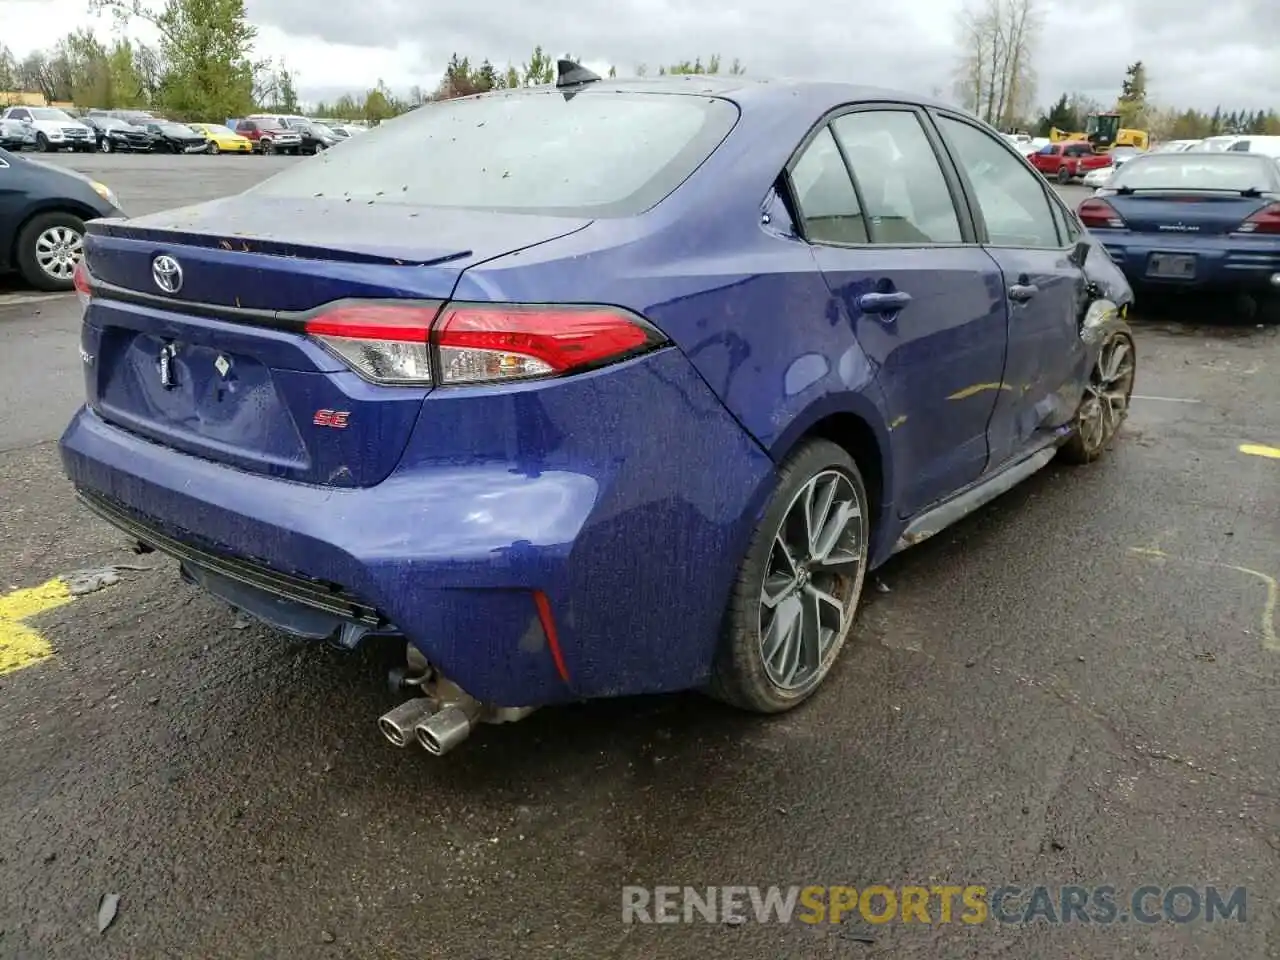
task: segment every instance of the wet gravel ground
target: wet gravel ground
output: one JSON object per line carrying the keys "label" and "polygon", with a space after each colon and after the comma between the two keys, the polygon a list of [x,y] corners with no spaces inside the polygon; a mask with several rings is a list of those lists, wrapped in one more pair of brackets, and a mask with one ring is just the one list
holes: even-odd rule
{"label": "wet gravel ground", "polygon": [[[171,561],[132,555],[121,537],[77,508],[59,471],[54,440],[80,396],[74,299],[25,300],[15,289],[0,309],[0,594],[82,568],[125,563],[121,581],[33,620],[57,655],[0,679],[0,957],[703,958],[1231,958],[1280,956],[1275,893],[1280,882],[1280,650],[1273,578],[1280,575],[1280,461],[1241,453],[1241,444],[1280,445],[1280,331],[1230,322],[1217,303],[1148,303],[1136,319],[1140,399],[1109,456],[1089,468],[1051,467],[955,528],[891,561],[870,593],[853,641],[819,697],[796,713],[762,721],[689,695],[545,710],[516,725],[484,729],[448,758],[389,747],[374,722],[393,702],[382,680],[401,651],[385,644],[350,655],[273,635],[179,582]],[[622,886],[947,884],[1248,887],[1248,921],[1207,924],[622,924]],[[137,212],[233,191],[285,158],[56,157],[108,181]],[[114,923],[99,935],[95,914],[103,893],[121,896]]]}

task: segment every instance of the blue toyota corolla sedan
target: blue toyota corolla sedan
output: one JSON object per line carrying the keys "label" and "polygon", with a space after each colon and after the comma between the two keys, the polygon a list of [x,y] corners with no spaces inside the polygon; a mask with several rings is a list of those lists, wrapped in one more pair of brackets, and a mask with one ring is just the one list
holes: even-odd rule
{"label": "blue toyota corolla sedan", "polygon": [[1080,204],[1077,212],[1133,284],[1155,288],[1220,290],[1241,294],[1253,302],[1251,307],[1280,308],[1280,162],[1263,154],[1228,152],[1174,152],[1135,157],[1125,164],[1106,185]]}
{"label": "blue toyota corolla sedan", "polygon": [[607,81],[565,61],[557,84],[430,104],[229,198],[129,220],[91,223],[77,286],[85,305],[82,350],[87,399],[60,441],[65,468],[85,504],[141,545],[175,556],[186,579],[285,632],[354,646],[370,634],[406,639],[405,701],[379,719],[388,740],[445,753],[478,723],[507,721],[554,702],[699,688],[747,710],[778,713],[805,701],[829,673],[850,633],[867,572],[1040,470],[1057,454],[1081,463],[1101,455],[1126,417],[1136,359],[1125,316],[1132,295],[1120,271],[1039,175],[993,130],[961,112],[910,96],[848,85],[701,77]]}

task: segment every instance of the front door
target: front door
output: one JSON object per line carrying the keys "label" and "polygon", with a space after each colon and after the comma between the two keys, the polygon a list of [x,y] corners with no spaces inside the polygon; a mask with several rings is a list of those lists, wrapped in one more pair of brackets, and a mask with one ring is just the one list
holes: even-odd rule
{"label": "front door", "polygon": [[1087,358],[1079,333],[1081,298],[1085,281],[1082,270],[1071,259],[1075,239],[1066,227],[1071,219],[1052,207],[1059,202],[1041,177],[999,139],[964,117],[939,112],[937,123],[976,204],[974,216],[986,242],[984,247],[999,266],[1009,309],[1008,351],[1003,382],[989,432],[993,468],[1044,441],[1048,433],[1072,421],[1080,401],[1080,384]]}
{"label": "front door", "polygon": [[846,324],[874,369],[887,405],[896,479],[894,496],[900,516],[912,516],[980,477],[988,463],[987,428],[1002,379],[1006,341],[1006,306],[1000,270],[976,243],[965,206],[956,204],[959,182],[945,172],[935,152],[941,145],[926,129],[924,114],[911,106],[856,107],[836,117],[813,141],[791,172],[803,214],[807,197],[842,192],[847,211],[826,234],[810,229],[816,259],[844,312],[837,322]]}

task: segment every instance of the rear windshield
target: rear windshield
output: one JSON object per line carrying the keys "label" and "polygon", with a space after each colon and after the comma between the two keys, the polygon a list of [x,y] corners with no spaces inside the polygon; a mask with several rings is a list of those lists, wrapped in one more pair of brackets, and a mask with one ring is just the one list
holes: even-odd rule
{"label": "rear windshield", "polygon": [[602,217],[634,215],[654,206],[685,180],[730,132],[738,116],[737,108],[728,101],[700,96],[588,90],[572,96],[553,90],[509,93],[429,104],[379,126],[335,150],[291,167],[251,189],[248,193],[277,198],[330,197],[385,203],[490,209],[505,212]]}
{"label": "rear windshield", "polygon": [[1135,157],[1118,170],[1108,185],[1109,189],[1129,188],[1140,189],[1208,190],[1238,191],[1251,190],[1272,191],[1280,187],[1280,169],[1265,157],[1225,153],[1215,154],[1171,153]]}

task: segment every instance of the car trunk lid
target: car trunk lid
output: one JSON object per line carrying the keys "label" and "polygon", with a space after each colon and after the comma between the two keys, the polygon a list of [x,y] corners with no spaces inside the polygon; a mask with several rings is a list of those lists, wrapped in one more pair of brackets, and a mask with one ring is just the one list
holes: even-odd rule
{"label": "car trunk lid", "polygon": [[1256,196],[1243,196],[1238,192],[1214,191],[1138,191],[1130,194],[1121,193],[1105,197],[1131,230],[1144,233],[1155,233],[1172,236],[1185,235],[1193,236],[1222,235],[1236,232],[1245,220],[1274,201]]}
{"label": "car trunk lid", "polygon": [[99,220],[87,227],[85,262],[93,285],[83,336],[89,405],[107,421],[173,448],[242,469],[298,481],[339,486],[368,486],[382,481],[399,461],[430,385],[387,386],[370,383],[301,330],[306,318],[339,301],[405,301],[431,309],[451,296],[460,274],[473,264],[572,233],[590,220],[316,200],[263,200],[236,198],[132,220]]}

